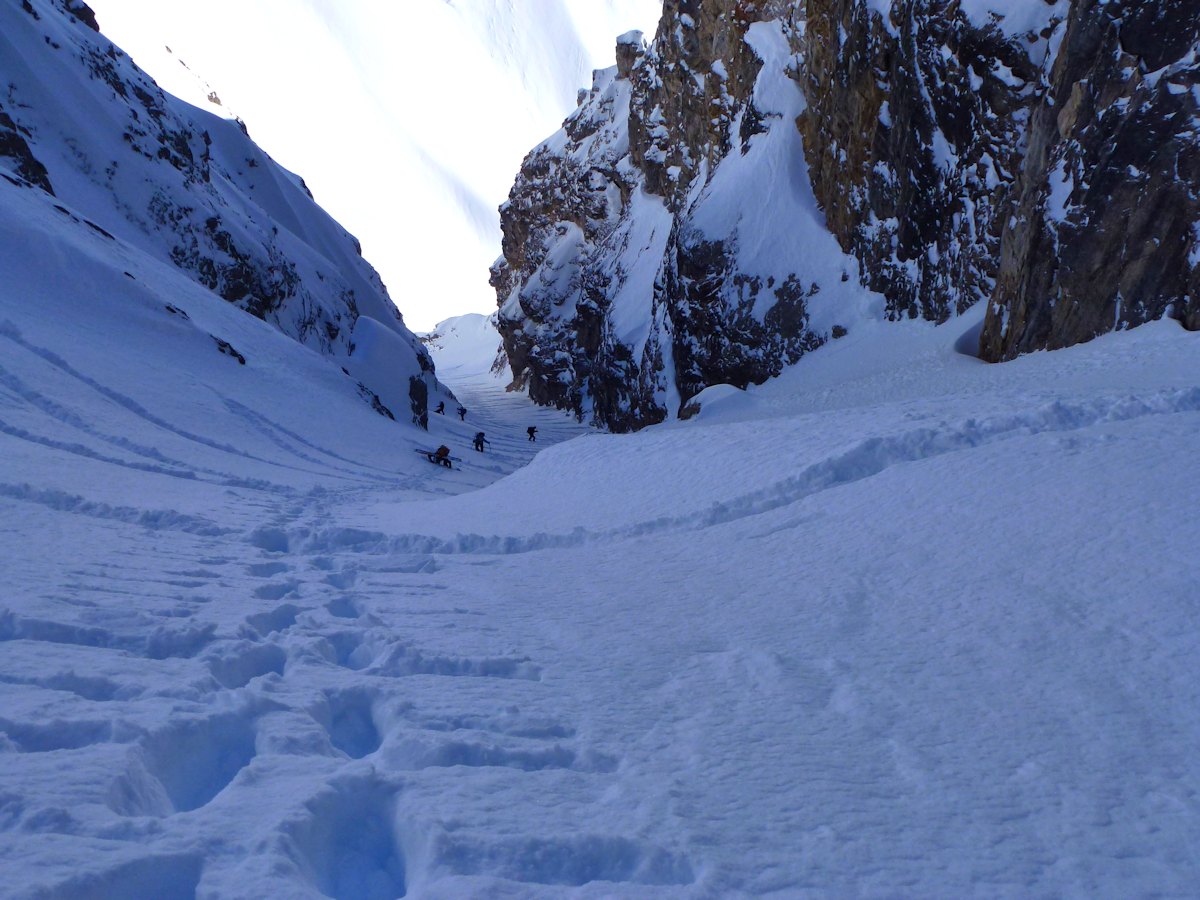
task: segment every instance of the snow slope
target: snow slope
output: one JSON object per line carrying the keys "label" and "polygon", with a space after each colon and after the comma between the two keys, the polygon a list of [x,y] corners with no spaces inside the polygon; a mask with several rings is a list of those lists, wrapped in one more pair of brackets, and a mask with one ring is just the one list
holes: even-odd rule
{"label": "snow slope", "polygon": [[[594,434],[501,390],[482,365],[445,366],[468,417],[434,416],[430,435],[375,415],[343,377],[305,348],[197,287],[174,268],[57,212],[30,190],[0,184],[0,596],[0,859],[6,897],[271,897],[1188,896],[1200,878],[1200,781],[1194,521],[1200,486],[1186,468],[1200,438],[1200,361],[1195,337],[1166,322],[994,367],[955,352],[978,312],[939,329],[919,322],[865,327],[814,352],[781,378],[747,392],[710,387],[695,419],[621,436]],[[428,438],[448,443],[463,463],[447,472],[411,451]],[[467,442],[482,428],[493,443],[480,455]]]}
{"label": "snow slope", "polygon": [[59,214],[83,222],[123,251],[139,250],[186,273],[191,279],[327,357],[333,365],[363,384],[394,414],[406,420],[425,411],[410,395],[412,379],[423,380],[425,390],[439,390],[426,354],[404,323],[374,269],[363,259],[358,242],[316,204],[299,177],[275,164],[235,123],[197,109],[164,92],[117,47],[71,14],[65,0],[35,0],[0,7],[0,78],[8,86],[0,105],[0,175],[30,182],[45,205],[57,204]]}
{"label": "snow slope", "polygon": [[473,379],[489,374],[495,377],[511,380],[499,333],[496,328],[496,315],[467,314],[443,320],[436,325],[432,331],[420,337],[440,369],[450,373],[450,379]]}
{"label": "snow slope", "polygon": [[452,312],[495,308],[486,270],[498,253],[500,233],[497,211],[528,148],[553,131],[575,104],[577,90],[591,82],[591,69],[613,64],[615,36],[632,28],[652,31],[662,7],[658,0],[464,0],[412,3],[369,0],[280,4],[271,0],[218,0],[163,3],[156,0],[96,0],[95,7],[101,26],[172,92],[210,110],[208,95],[215,92],[225,114],[244,117],[254,137],[284,164],[304,174],[320,202],[362,239],[366,257],[374,261],[411,324],[425,328]]}

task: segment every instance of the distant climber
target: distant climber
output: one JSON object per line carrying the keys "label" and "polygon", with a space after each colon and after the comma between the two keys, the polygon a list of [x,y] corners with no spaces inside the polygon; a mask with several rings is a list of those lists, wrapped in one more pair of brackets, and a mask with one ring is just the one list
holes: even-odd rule
{"label": "distant climber", "polygon": [[444,414],[445,402],[441,401],[436,408],[435,412],[439,414]]}
{"label": "distant climber", "polygon": [[485,432],[477,432],[474,438],[474,447],[478,452],[483,452],[484,448],[484,444],[491,444],[485,437]]}
{"label": "distant climber", "polygon": [[459,415],[461,420],[465,421],[465,416],[467,412],[466,407],[460,404],[457,408],[457,411]]}
{"label": "distant climber", "polygon": [[537,441],[536,440],[537,427],[533,426],[527,427],[528,441],[533,442]]}

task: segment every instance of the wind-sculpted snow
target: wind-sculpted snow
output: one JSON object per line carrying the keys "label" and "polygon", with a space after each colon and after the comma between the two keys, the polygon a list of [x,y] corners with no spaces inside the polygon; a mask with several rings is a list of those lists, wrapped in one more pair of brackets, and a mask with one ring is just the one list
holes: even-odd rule
{"label": "wind-sculpted snow", "polygon": [[[1200,387],[1140,396],[1131,396],[1078,403],[1055,401],[1019,414],[976,418],[868,437],[842,449],[831,446],[826,457],[810,462],[793,475],[777,480],[778,460],[767,466],[739,443],[740,434],[731,442],[711,441],[686,470],[662,472],[641,461],[640,466],[654,473],[629,471],[626,479],[680,507],[699,507],[685,514],[630,521],[615,528],[601,526],[642,510],[608,502],[600,487],[629,456],[615,439],[606,440],[607,452],[574,454],[575,444],[554,455],[556,474],[587,500],[563,512],[568,522],[588,521],[561,532],[540,531],[518,535],[458,534],[447,536],[424,534],[392,535],[379,531],[339,528],[314,531],[289,529],[286,534],[264,539],[260,532],[250,535],[251,543],[275,549],[432,557],[463,554],[510,555],[634,540],[655,534],[685,532],[726,524],[792,505],[820,493],[876,476],[890,468],[1031,435],[1068,433],[1141,418],[1200,412]],[[454,502],[454,518],[484,519],[503,512],[486,499],[468,495]],[[510,478],[510,491],[540,480],[544,473],[535,468]],[[819,416],[797,422],[798,433],[817,427]],[[732,482],[722,474],[742,467],[746,476]],[[671,458],[671,449],[662,446],[647,452]],[[507,517],[530,527],[518,514]],[[746,492],[730,493],[734,485]],[[706,474],[718,475],[707,484]]]}
{"label": "wind-sculpted snow", "polygon": [[[228,533],[227,530],[204,518],[182,514],[174,510],[149,510],[132,507],[114,507],[107,504],[90,501],[83,497],[54,490],[36,489],[27,484],[13,485],[0,483],[0,495],[19,500],[78,515],[141,525],[148,528],[176,530],[211,536]],[[110,462],[100,457],[100,462]]]}

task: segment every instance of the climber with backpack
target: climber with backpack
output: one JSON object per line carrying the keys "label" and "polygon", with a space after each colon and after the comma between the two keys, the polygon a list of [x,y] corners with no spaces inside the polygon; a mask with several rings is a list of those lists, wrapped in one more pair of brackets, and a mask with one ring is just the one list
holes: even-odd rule
{"label": "climber with backpack", "polygon": [[484,444],[491,444],[485,437],[485,432],[477,432],[474,438],[474,448],[479,452],[483,452]]}
{"label": "climber with backpack", "polygon": [[429,462],[440,465],[448,469],[452,468],[452,461],[461,461],[460,458],[451,456],[449,446],[442,445],[433,451],[414,448],[416,452],[426,457]]}

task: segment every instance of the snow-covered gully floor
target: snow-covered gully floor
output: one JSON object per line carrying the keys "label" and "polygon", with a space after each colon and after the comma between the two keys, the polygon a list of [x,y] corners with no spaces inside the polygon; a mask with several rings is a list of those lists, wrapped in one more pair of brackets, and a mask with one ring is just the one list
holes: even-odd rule
{"label": "snow-covered gully floor", "polygon": [[[698,420],[624,437],[594,434],[448,367],[469,418],[434,417],[432,439],[449,441],[465,463],[445,473],[411,452],[413,439],[317,372],[301,401],[279,364],[244,372],[183,332],[163,339],[161,381],[124,370],[86,322],[21,315],[12,305],[0,318],[0,760],[0,894],[22,898],[726,896],[1189,896],[1200,882],[1200,699],[1194,528],[1200,485],[1188,472],[1200,442],[1200,359],[1194,337],[1166,324],[994,368],[954,353],[954,327],[872,326],[814,355],[780,381],[745,395],[712,394]],[[298,352],[224,313],[204,324],[260,358]],[[151,303],[121,326],[150,333],[170,324]],[[479,428],[494,442],[482,456],[467,445]],[[203,387],[179,380],[205,370]]]}

